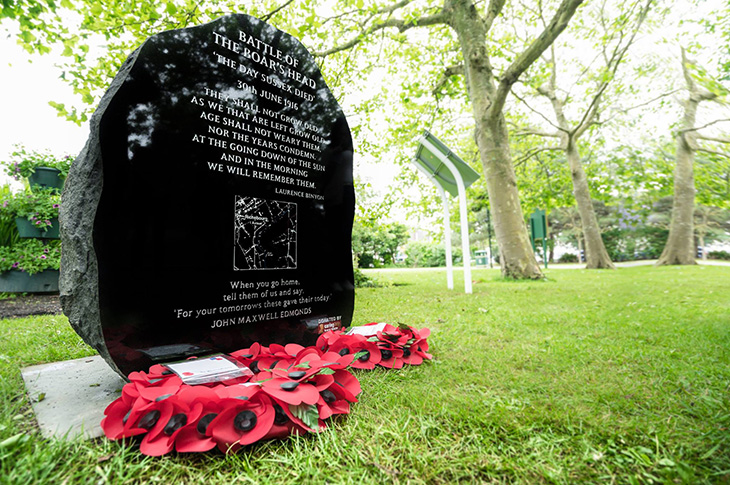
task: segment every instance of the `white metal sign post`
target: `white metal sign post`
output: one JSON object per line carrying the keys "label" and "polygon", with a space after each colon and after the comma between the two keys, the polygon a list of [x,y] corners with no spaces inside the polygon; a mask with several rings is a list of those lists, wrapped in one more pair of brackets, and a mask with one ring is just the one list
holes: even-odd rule
{"label": "white metal sign post", "polygon": [[419,141],[419,146],[414,162],[421,171],[434,183],[441,193],[444,213],[445,244],[448,288],[453,290],[453,273],[451,247],[449,205],[446,191],[458,196],[459,200],[465,293],[472,294],[471,263],[466,198],[465,189],[479,178],[478,174],[434,136],[426,130]]}
{"label": "white metal sign post", "polygon": [[454,286],[453,269],[453,262],[451,244],[450,217],[450,210],[448,197],[446,192],[436,179],[423,167],[419,163],[415,166],[436,186],[440,193],[442,201],[443,219],[445,242],[445,252],[447,275],[447,285],[448,289],[453,290]]}

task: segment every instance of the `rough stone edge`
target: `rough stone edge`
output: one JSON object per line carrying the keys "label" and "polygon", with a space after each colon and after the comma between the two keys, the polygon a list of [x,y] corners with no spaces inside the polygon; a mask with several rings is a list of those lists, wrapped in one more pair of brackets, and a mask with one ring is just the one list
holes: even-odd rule
{"label": "rough stone edge", "polygon": [[59,284],[61,306],[72,327],[85,342],[98,351],[100,355],[116,373],[126,379],[111,357],[104,339],[100,318],[98,280],[98,266],[93,239],[93,232],[95,217],[103,187],[102,158],[99,140],[100,124],[104,114],[111,101],[127,77],[139,53],[139,47],[125,61],[101,100],[89,123],[90,134],[84,147],[72,165],[64,186],[59,217],[62,246],[61,266]]}

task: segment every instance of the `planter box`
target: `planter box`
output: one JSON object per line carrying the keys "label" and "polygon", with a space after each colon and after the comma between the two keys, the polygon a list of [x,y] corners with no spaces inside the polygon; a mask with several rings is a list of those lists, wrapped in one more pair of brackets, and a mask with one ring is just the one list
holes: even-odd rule
{"label": "planter box", "polygon": [[28,177],[31,190],[35,187],[51,188],[62,189],[64,181],[60,176],[60,171],[54,168],[42,167],[38,167],[33,174]]}
{"label": "planter box", "polygon": [[25,272],[15,270],[0,274],[0,292],[9,292],[13,293],[20,292],[36,293],[55,292],[59,292],[59,270],[47,270],[31,275]]}
{"label": "planter box", "polygon": [[48,230],[42,230],[37,227],[30,221],[24,218],[15,218],[16,226],[21,238],[34,238],[55,239],[59,239],[59,222],[57,218],[51,219],[52,225],[46,229]]}

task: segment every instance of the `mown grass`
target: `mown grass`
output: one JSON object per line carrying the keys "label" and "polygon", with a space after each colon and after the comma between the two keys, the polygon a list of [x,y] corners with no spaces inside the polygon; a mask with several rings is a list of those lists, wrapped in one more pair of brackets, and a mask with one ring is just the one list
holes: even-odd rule
{"label": "mown grass", "polygon": [[575,483],[721,483],[730,481],[730,267],[623,268],[612,272],[576,270],[548,271],[548,282],[500,282],[497,271],[475,270],[474,295],[463,295],[458,276],[455,291],[446,291],[443,271],[411,271],[368,273],[395,286],[357,290],[355,322],[398,321],[432,329],[430,340],[435,362],[399,371],[359,372],[363,393],[350,414],[319,435],[259,444],[234,455],[173,455],[152,459],[140,455],[133,443],[44,440],[35,432],[19,370],[26,365],[92,355],[61,316],[0,321],[0,442],[23,433],[16,443],[0,444],[0,482],[17,483],[336,483],[443,483],[468,482]]}

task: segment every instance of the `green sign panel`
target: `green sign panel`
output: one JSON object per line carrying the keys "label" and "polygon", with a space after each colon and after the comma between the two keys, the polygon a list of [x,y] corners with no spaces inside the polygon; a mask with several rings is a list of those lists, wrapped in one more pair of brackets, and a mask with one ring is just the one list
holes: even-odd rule
{"label": "green sign panel", "polygon": [[535,240],[542,240],[544,267],[548,268],[547,255],[547,228],[546,213],[544,210],[536,209],[530,216],[530,221],[531,239],[533,250],[535,252]]}

